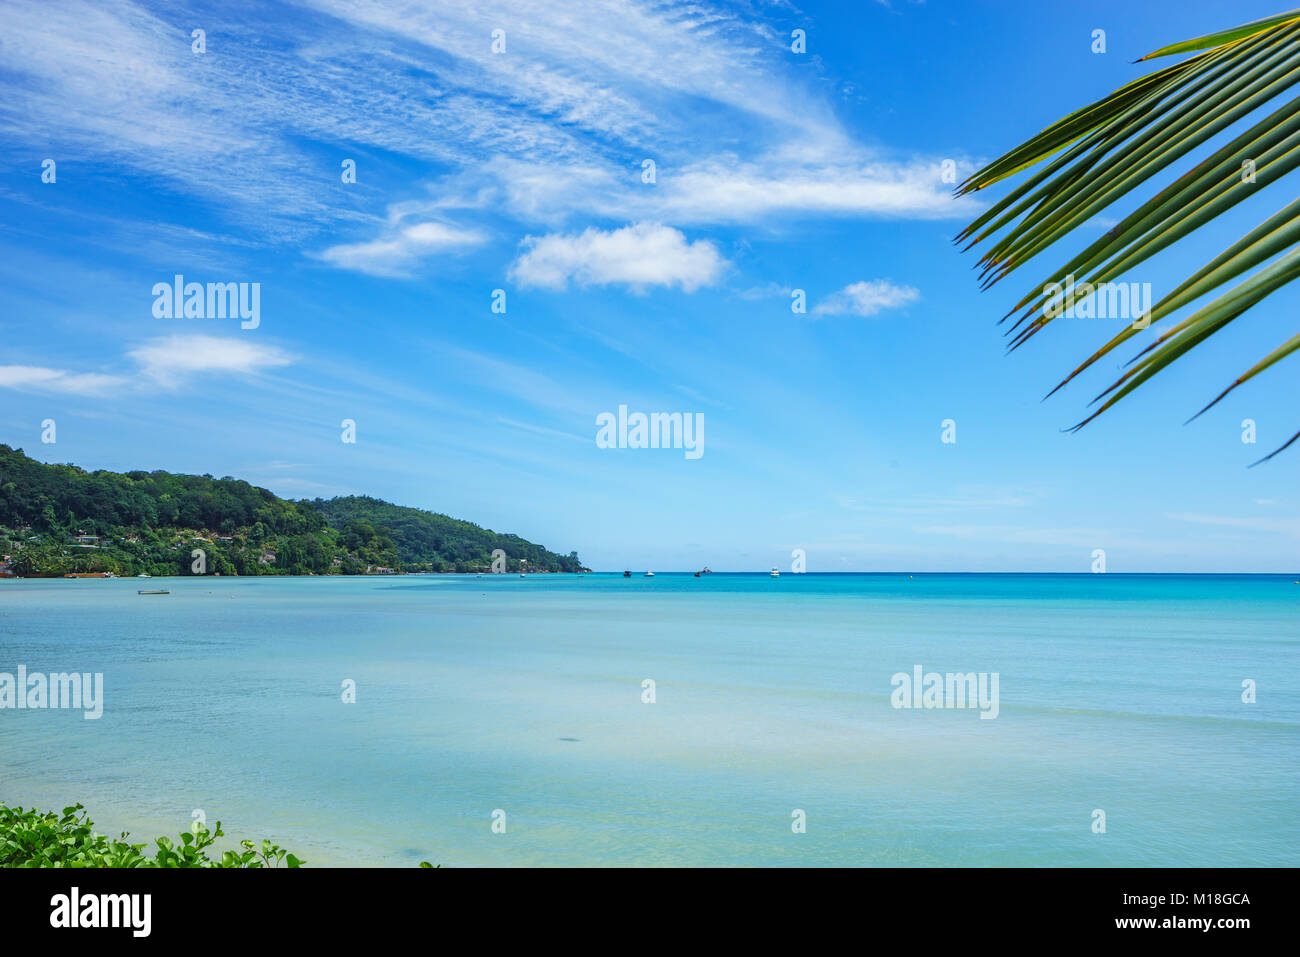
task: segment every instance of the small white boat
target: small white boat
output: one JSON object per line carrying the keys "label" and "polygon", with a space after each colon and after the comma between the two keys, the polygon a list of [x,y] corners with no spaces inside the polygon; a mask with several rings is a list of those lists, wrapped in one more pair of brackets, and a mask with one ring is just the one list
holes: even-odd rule
{"label": "small white boat", "polygon": [[520,572],[519,575],[520,578],[524,578],[526,577],[525,573]]}
{"label": "small white boat", "polygon": [[773,567],[770,573],[770,577],[775,578],[780,576],[779,568]]}
{"label": "small white boat", "polygon": [[145,579],[151,578],[151,575],[147,573],[141,573],[136,576],[138,578],[147,578]]}
{"label": "small white boat", "polygon": [[644,577],[654,577],[655,572],[648,570],[644,573]]}

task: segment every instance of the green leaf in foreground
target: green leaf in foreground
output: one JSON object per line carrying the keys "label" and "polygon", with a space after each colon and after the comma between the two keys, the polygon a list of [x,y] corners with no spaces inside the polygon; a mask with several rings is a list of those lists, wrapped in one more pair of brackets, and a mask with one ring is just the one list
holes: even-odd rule
{"label": "green leaf in foreground", "polygon": [[[1220,217],[1241,202],[1267,190],[1300,166],[1300,96],[1276,103],[1300,81],[1300,9],[1159,48],[1142,60],[1187,53],[1194,55],[1135,80],[1093,104],[1072,113],[974,174],[957,189],[958,195],[979,191],[1040,163],[1045,165],[982,213],[956,237],[957,242],[991,243],[977,264],[987,289],[1098,217],[1113,210],[1150,179],[1180,161],[1195,158],[1195,151],[1217,134],[1264,113],[1060,266],[1021,298],[1003,320],[1021,313],[1009,330],[1011,351],[1023,345],[1060,315],[1058,292],[1067,279],[1086,290],[1102,287]],[[1275,292],[1300,277],[1295,248],[1300,239],[1300,201],[1292,201],[1204,265],[1149,310],[1147,326],[1206,296],[1209,301],[1138,354],[1127,371],[1098,397],[1102,405],[1074,428],[1082,427]],[[1234,377],[1201,412],[1244,383],[1300,349],[1300,334],[1276,346],[1251,368]],[[1053,389],[1053,393],[1140,331],[1126,316],[1125,325]],[[1265,461],[1300,439],[1299,432],[1259,462]],[[1086,291],[1073,305],[1102,293]],[[1258,270],[1230,288],[1226,286],[1251,270]]]}
{"label": "green leaf in foreground", "polygon": [[225,851],[215,860],[206,853],[223,833],[219,821],[211,831],[197,823],[181,835],[179,847],[166,837],[156,838],[154,855],[145,854],[145,844],[132,844],[125,833],[115,840],[93,832],[93,824],[80,804],[64,808],[61,814],[0,804],[0,867],[19,868],[52,867],[87,868],[235,868],[300,867],[304,861],[268,841],[263,841],[259,850],[249,841],[240,842],[245,852]]}

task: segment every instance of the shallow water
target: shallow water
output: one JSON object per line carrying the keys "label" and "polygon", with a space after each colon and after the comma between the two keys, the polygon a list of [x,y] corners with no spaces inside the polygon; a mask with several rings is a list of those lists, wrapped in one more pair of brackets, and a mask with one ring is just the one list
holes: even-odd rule
{"label": "shallow water", "polygon": [[[271,837],[316,864],[575,865],[1300,865],[1300,588],[1290,576],[955,575],[658,575],[652,579],[619,575],[0,581],[0,672],[104,672],[105,708],[99,721],[68,710],[0,710],[0,802],[54,807],[83,802],[103,832],[131,831],[136,840],[186,829],[196,808],[234,837]],[[920,665],[927,671],[999,674],[998,717],[982,720],[979,708],[895,709],[890,677]],[[1256,682],[1258,701],[1242,703],[1242,680]],[[342,703],[343,680],[356,681],[356,704]],[[1094,809],[1106,811],[1106,833],[1093,833]],[[806,833],[792,833],[794,810],[806,812]],[[138,587],[170,588],[169,596],[137,596]],[[644,679],[655,681],[655,703],[642,702]],[[505,834],[491,830],[495,810],[505,811]]]}

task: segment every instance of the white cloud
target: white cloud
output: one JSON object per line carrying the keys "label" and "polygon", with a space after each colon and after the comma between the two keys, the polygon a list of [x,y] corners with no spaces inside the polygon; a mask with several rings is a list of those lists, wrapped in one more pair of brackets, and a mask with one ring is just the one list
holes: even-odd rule
{"label": "white cloud", "polygon": [[525,250],[510,267],[510,279],[522,285],[563,290],[571,279],[580,285],[623,284],[640,291],[649,286],[680,286],[686,293],[716,282],[727,264],[714,245],[706,240],[688,241],[681,231],[656,223],[644,222],[610,231],[589,228],[576,235],[551,234],[539,238],[527,237],[522,244]]}
{"label": "white cloud", "polygon": [[123,384],[125,380],[117,376],[94,373],[78,373],[65,370],[33,366],[7,365],[0,367],[0,387],[29,391],[50,392],[84,395],[98,395]]}
{"label": "white cloud", "polygon": [[919,293],[915,288],[895,285],[887,280],[856,281],[826,298],[813,309],[813,313],[819,315],[843,315],[872,316],[886,309],[897,308],[919,300]]}
{"label": "white cloud", "polygon": [[248,375],[290,364],[294,358],[277,347],[259,344],[245,338],[198,335],[176,335],[166,338],[157,338],[126,353],[141,365],[141,372],[159,385],[170,388],[180,385],[187,376],[216,372]]}
{"label": "white cloud", "polygon": [[422,222],[396,228],[388,235],[368,242],[334,245],[315,256],[338,267],[379,276],[400,277],[409,275],[422,259],[442,253],[462,251],[482,244],[488,240],[486,234],[478,230],[462,228],[438,222]]}

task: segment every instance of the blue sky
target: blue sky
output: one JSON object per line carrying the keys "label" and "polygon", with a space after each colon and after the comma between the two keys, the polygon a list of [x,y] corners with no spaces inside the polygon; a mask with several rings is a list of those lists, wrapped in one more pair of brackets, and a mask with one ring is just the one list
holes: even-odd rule
{"label": "blue sky", "polygon": [[[0,439],[44,461],[240,476],[290,498],[365,493],[518,533],[601,569],[784,568],[802,547],[809,571],[891,570],[1088,571],[1099,547],[1110,571],[1286,571],[1298,569],[1297,449],[1250,470],[1245,467],[1300,429],[1295,368],[1284,362],[1187,427],[1182,422],[1294,329],[1295,291],[1284,290],[1078,434],[1062,433],[1113,378],[1114,362],[1040,403],[1058,379],[1116,331],[1102,319],[1061,322],[1010,357],[995,320],[1056,261],[1033,265],[984,294],[951,238],[984,201],[953,198],[940,173],[946,159],[964,176],[1061,116],[1141,74],[1133,59],[1164,44],[1277,12],[1273,5],[969,2],[675,4],[537,2],[218,4],[0,2]],[[190,282],[260,282],[260,323],[154,317],[152,287],[180,273]],[[595,417],[618,410],[703,414],[705,451],[598,448]],[[1281,205],[1275,189],[1156,258],[1141,274],[1158,295]],[[808,313],[791,313],[791,289],[806,291]],[[1255,419],[1259,444],[1242,443],[1242,419]],[[43,420],[56,421],[56,443],[41,444]],[[356,443],[341,442],[342,420],[356,421]],[[1106,30],[1107,52],[1091,52],[1093,30]],[[944,419],[956,421],[956,443],[940,442]],[[794,29],[806,31],[807,52],[790,50]],[[41,182],[43,160],[55,159],[55,182]],[[355,161],[356,183],[342,182],[343,161]],[[494,290],[504,290],[506,313],[492,312]]]}

